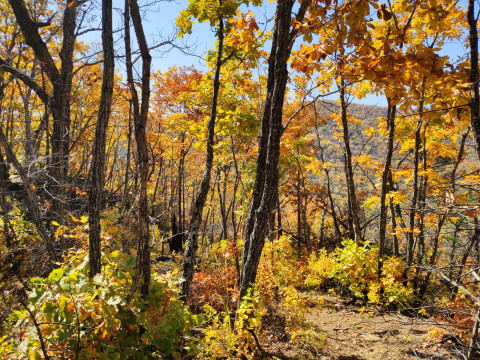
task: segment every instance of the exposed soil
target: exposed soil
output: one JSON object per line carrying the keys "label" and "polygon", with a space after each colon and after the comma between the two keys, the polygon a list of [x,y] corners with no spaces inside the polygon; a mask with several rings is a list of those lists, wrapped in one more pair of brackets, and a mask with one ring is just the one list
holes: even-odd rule
{"label": "exposed soil", "polygon": [[371,307],[363,308],[362,304],[354,305],[345,305],[346,300],[334,295],[311,292],[303,294],[312,307],[305,309],[304,321],[295,332],[295,336],[287,335],[280,326],[267,326],[267,341],[264,342],[266,351],[275,354],[280,354],[279,358],[299,359],[372,360],[382,359],[387,360],[434,359],[459,359],[459,349],[454,336],[449,335],[450,328],[442,329],[441,325],[427,318],[406,316],[397,311],[387,312]]}

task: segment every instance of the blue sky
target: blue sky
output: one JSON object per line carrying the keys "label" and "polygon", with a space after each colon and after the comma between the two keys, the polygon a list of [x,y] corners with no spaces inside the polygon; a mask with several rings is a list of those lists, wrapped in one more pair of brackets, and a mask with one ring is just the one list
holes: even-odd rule
{"label": "blue sky", "polygon": [[[215,41],[215,37],[213,32],[208,23],[200,24],[196,23],[193,28],[193,34],[186,38],[183,42],[188,44],[192,47],[188,50],[197,56],[185,54],[175,48],[163,53],[159,51],[153,51],[152,71],[165,71],[169,68],[175,65],[182,66],[194,66],[200,69],[206,69],[205,62],[200,59],[204,57],[209,48],[213,48]],[[188,4],[188,0],[177,0],[175,1],[160,1],[145,14],[144,25],[146,34],[151,46],[156,42],[158,43],[162,37],[169,36],[175,30],[175,19],[179,14],[180,10],[186,8]],[[448,55],[451,59],[465,55],[468,50],[463,42],[452,42],[446,44],[441,55]],[[264,1],[266,5],[254,11],[257,16],[257,21],[261,22],[273,16],[275,9],[275,2],[270,5],[268,1]],[[372,95],[359,101],[364,104],[385,106],[386,103],[383,97],[377,97]],[[113,5],[123,10],[124,1],[115,0]],[[119,15],[116,20],[119,27],[122,20]],[[466,8],[466,0],[460,0],[460,3]],[[120,69],[123,67],[120,61],[117,61],[117,65]]]}

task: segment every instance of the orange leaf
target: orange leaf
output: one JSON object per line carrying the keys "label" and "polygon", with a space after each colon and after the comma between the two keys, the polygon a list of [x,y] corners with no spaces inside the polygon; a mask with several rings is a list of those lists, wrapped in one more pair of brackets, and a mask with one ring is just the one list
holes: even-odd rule
{"label": "orange leaf", "polygon": [[376,60],[375,60],[371,62],[370,63],[368,68],[371,69],[377,65],[381,60],[381,58]]}
{"label": "orange leaf", "polygon": [[476,218],[477,216],[477,214],[475,210],[467,210],[466,212],[465,210],[465,215],[471,218]]}

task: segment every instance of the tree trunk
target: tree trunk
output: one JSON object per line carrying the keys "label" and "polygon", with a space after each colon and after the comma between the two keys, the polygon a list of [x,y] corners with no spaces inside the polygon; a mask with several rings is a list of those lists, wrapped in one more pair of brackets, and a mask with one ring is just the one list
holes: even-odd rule
{"label": "tree trunk", "polygon": [[[426,274],[422,283],[419,290],[419,296],[421,300],[426,293],[431,275],[433,267],[436,263],[439,246],[441,231],[447,219],[447,217],[450,213],[451,207],[455,203],[446,204],[447,207],[439,218],[436,231],[433,242],[433,250],[428,264],[429,270],[427,270]],[[461,162],[464,157],[464,152],[466,140],[469,132],[467,130],[462,136],[459,150],[455,164],[450,175],[450,189],[445,192],[450,192],[454,196],[456,188],[456,184],[455,179],[457,170]],[[469,253],[471,249],[467,252]]]}
{"label": "tree trunk", "polygon": [[223,16],[219,15],[218,45],[218,49],[215,69],[212,101],[210,118],[208,124],[208,128],[207,151],[205,168],[200,185],[200,189],[197,195],[188,231],[188,237],[186,249],[184,254],[183,275],[184,280],[181,291],[183,300],[187,298],[189,294],[191,282],[193,278],[196,257],[196,253],[198,246],[198,231],[201,224],[203,210],[207,197],[210,186],[211,173],[214,155],[213,150],[218,97],[220,85],[220,74],[222,62],[224,32]]}
{"label": "tree trunk", "polygon": [[[52,208],[53,216],[59,223],[63,223],[63,216],[65,201],[65,179],[68,169],[69,143],[70,113],[70,101],[73,73],[73,52],[76,39],[75,33],[78,2],[66,0],[63,22],[63,41],[60,53],[61,67],[60,71],[56,66],[55,62],[46,45],[39,33],[39,26],[31,17],[23,0],[8,0],[27,44],[31,47],[46,73],[53,88],[53,97],[49,97],[38,84],[32,81],[28,82],[21,74],[15,74],[20,80],[32,88],[50,108],[53,118],[53,127],[51,143],[51,181],[50,185],[53,196],[53,204]],[[13,69],[6,70],[12,73],[16,73]]]}
{"label": "tree trunk", "polygon": [[421,142],[421,135],[420,135],[423,123],[422,117],[423,107],[423,91],[422,96],[420,103],[419,110],[419,119],[416,131],[415,132],[414,160],[413,187],[413,193],[412,198],[411,209],[409,219],[410,231],[408,235],[408,240],[407,245],[406,256],[407,268],[411,266],[413,262],[414,254],[414,241],[415,219],[417,210],[418,192],[418,182],[419,162],[419,158]]}
{"label": "tree trunk", "polygon": [[[393,251],[394,255],[398,257],[399,255],[399,241],[398,236],[396,232],[397,226],[395,210],[395,206],[392,199],[390,199],[389,206],[390,204],[390,209],[392,222],[393,242]],[[392,182],[391,173],[390,171],[390,182]]]}
{"label": "tree trunk", "polygon": [[386,158],[382,175],[382,184],[380,206],[380,218],[379,241],[379,270],[381,270],[382,262],[385,250],[387,217],[387,211],[386,198],[387,194],[390,190],[389,175],[391,171],[391,166],[394,144],[395,126],[396,106],[390,104],[390,100],[388,98],[388,112],[387,117],[388,131],[388,138]]}
{"label": "tree trunk", "polygon": [[[337,240],[342,238],[339,226],[335,209],[335,205],[332,194],[331,188],[331,184],[328,167],[324,167],[324,171],[326,176],[327,184],[327,194],[329,199],[329,203],[331,210],[331,215],[333,220],[335,232],[337,236]],[[314,103],[315,115],[315,126],[316,136],[322,162],[325,163],[325,158],[324,153],[325,147],[321,147],[321,140],[318,126],[317,115],[317,111]]]}
{"label": "tree trunk", "polygon": [[184,171],[184,167],[186,154],[184,146],[185,139],[185,135],[186,134],[182,133],[181,149],[178,170],[177,195],[177,205],[178,213],[177,230],[175,234],[177,239],[179,239],[180,243],[178,249],[179,253],[183,248],[184,237],[183,218],[183,212],[182,210],[185,204],[182,202],[183,194],[183,182],[185,174]]}
{"label": "tree trunk", "polygon": [[[467,245],[460,264],[457,271],[454,279],[457,284],[461,282],[461,278],[467,262],[469,257],[472,252],[474,245],[478,245],[478,241],[480,240],[480,227],[477,220],[474,233]],[[455,286],[452,291],[451,297],[451,301],[454,302],[459,290],[458,286]]]}
{"label": "tree trunk", "polygon": [[340,84],[341,117],[345,147],[345,161],[347,185],[350,202],[350,212],[352,217],[353,227],[353,237],[355,242],[358,243],[361,241],[361,230],[359,216],[360,211],[356,194],[352,161],[352,155],[350,145],[350,139],[347,114],[347,105],[345,99],[345,83],[343,77],[341,77]]}
{"label": "tree trunk", "polygon": [[32,213],[34,222],[40,237],[44,243],[48,254],[52,262],[55,262],[59,260],[54,248],[54,245],[45,228],[42,221],[40,206],[40,203],[32,185],[12,150],[11,146],[7,141],[6,137],[2,129],[0,127],[0,145],[4,148],[8,161],[12,164],[19,175],[25,188],[28,200],[27,205]]}
{"label": "tree trunk", "polygon": [[477,24],[475,16],[475,10],[474,8],[475,0],[468,0],[467,17],[469,28],[470,56],[471,67],[470,76],[470,81],[472,85],[470,106],[471,112],[471,121],[473,133],[473,137],[475,142],[477,155],[480,164],[480,110],[479,81],[478,52],[478,37]]}
{"label": "tree trunk", "polygon": [[129,186],[128,184],[130,175],[131,157],[131,148],[132,126],[131,122],[132,114],[132,102],[130,99],[129,104],[128,126],[127,145],[127,154],[125,174],[124,183],[124,187],[122,201],[121,210],[125,210],[127,205]]}
{"label": "tree trunk", "polygon": [[111,111],[112,99],[114,80],[114,61],[113,38],[112,11],[112,0],[102,0],[102,41],[104,54],[103,69],[103,81],[101,93],[101,100],[99,108],[98,120],[96,126],[92,163],[90,169],[90,187],[88,208],[89,212],[89,248],[90,278],[101,272],[101,237],[100,214],[102,201],[105,172],[105,159],[106,133]]}
{"label": "tree trunk", "polygon": [[[133,106],[134,132],[137,145],[137,158],[140,176],[140,193],[138,203],[138,236],[135,278],[132,290],[134,291],[142,278],[141,290],[141,294],[145,296],[149,293],[150,275],[150,254],[149,233],[147,188],[148,174],[148,152],[146,134],[146,129],[148,117],[150,90],[150,73],[151,59],[143,28],[139,7],[136,0],[126,0],[125,7],[125,38],[126,52],[127,74],[128,82],[132,96]],[[133,78],[133,66],[131,58],[129,19],[129,12],[131,12],[131,16],[136,36],[142,59],[142,74],[141,89],[142,97],[140,107],[138,97]],[[132,291],[129,300],[134,295]]]}
{"label": "tree trunk", "polygon": [[[17,242],[17,237],[13,226],[11,222],[10,223],[9,213],[11,205],[7,200],[5,193],[7,187],[10,183],[9,164],[5,161],[2,150],[1,151],[2,146],[0,146],[0,207],[4,224],[3,234],[5,240],[5,244],[7,248],[12,248],[14,244],[14,241]],[[2,78],[0,78],[0,111],[1,109],[1,105],[4,95],[4,88],[8,85],[3,82],[3,73]]]}
{"label": "tree trunk", "polygon": [[[25,137],[25,151],[26,155],[25,160],[25,164],[29,167],[29,163],[36,160],[36,157],[34,151],[34,140],[32,137],[32,131],[31,127],[32,123],[30,105],[30,101],[33,89],[30,86],[24,94],[20,82],[17,78],[17,84],[20,95],[22,99],[24,109]],[[34,81],[38,60],[36,57],[33,62],[32,68],[30,76],[31,80]]]}
{"label": "tree trunk", "polygon": [[[277,4],[272,41],[272,47],[268,62],[267,90],[264,111],[262,118],[259,148],[257,158],[256,174],[249,214],[245,226],[242,271],[240,282],[240,291],[239,304],[247,293],[249,287],[253,285],[256,277],[258,266],[264,243],[271,212],[275,210],[276,202],[275,195],[278,184],[278,165],[280,141],[283,130],[282,121],[284,96],[288,77],[287,63],[296,34],[296,30],[290,30],[293,0],[278,0]],[[301,22],[311,1],[306,0],[301,3],[295,20]]]}

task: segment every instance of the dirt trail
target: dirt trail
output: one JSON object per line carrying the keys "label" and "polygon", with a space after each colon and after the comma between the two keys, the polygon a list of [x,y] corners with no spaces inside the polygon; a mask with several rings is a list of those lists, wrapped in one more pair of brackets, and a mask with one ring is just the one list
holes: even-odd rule
{"label": "dirt trail", "polygon": [[419,317],[408,317],[396,312],[385,313],[370,307],[362,308],[362,304],[354,305],[344,305],[345,300],[333,295],[322,295],[315,293],[310,293],[305,296],[310,299],[312,304],[322,304],[313,306],[305,311],[305,323],[294,339],[284,343],[276,342],[271,344],[272,350],[280,351],[287,357],[293,359],[348,360],[391,360],[430,359],[434,360],[447,359],[459,359],[456,355],[454,339],[445,334],[439,334],[439,326],[430,320]]}

